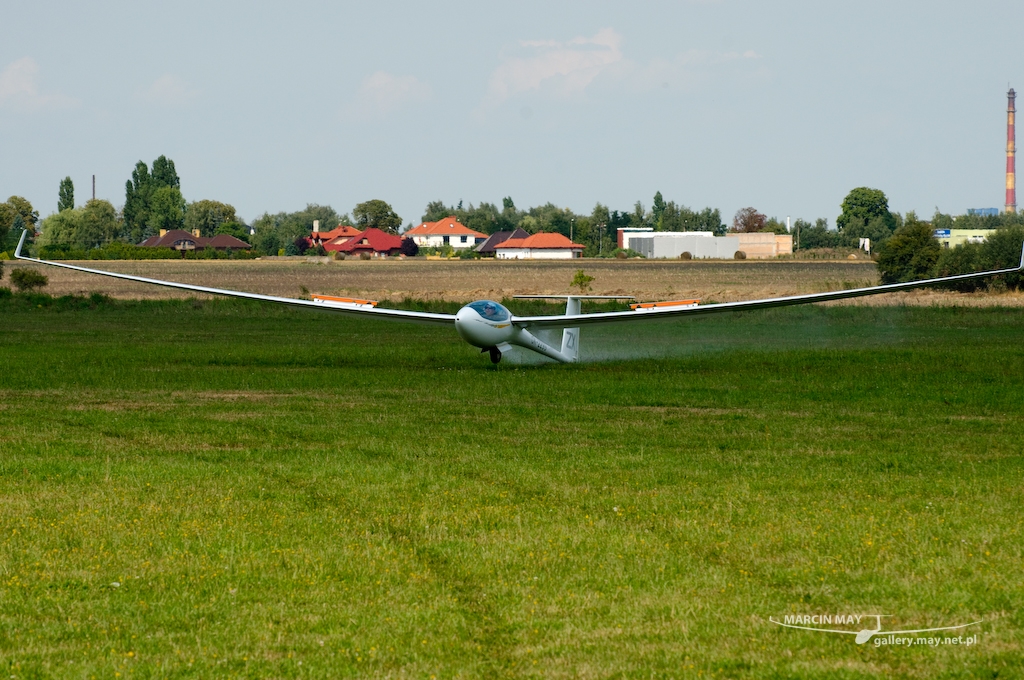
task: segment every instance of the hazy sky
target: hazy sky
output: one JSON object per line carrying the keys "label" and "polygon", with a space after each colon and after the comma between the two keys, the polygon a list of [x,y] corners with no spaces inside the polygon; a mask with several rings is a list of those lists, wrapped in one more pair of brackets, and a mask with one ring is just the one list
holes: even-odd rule
{"label": "hazy sky", "polygon": [[692,208],[717,207],[728,222],[737,209],[750,205],[773,217],[827,217],[832,225],[847,191],[864,185],[885,190],[893,210],[960,213],[969,208],[1003,206],[1006,85],[1024,89],[1024,3],[1018,1],[759,1],[741,0],[654,2],[306,2],[69,2],[4,0],[0,60],[0,199],[23,194],[45,216],[56,209],[59,180],[71,175],[79,204],[89,198],[91,174],[97,175],[97,195],[121,207],[133,164],[165,154],[176,162],[186,200],[213,199],[231,203],[247,221],[265,212],[295,211],[310,203],[330,204],[342,213],[368,198],[384,198],[408,222],[417,223],[428,200],[498,203],[509,195],[520,208],[550,202],[588,214],[598,200],[623,211],[640,199],[649,208],[654,191]]}

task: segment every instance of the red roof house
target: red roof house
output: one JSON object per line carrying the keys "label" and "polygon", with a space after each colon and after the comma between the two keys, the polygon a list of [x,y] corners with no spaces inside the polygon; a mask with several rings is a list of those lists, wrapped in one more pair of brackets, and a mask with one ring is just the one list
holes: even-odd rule
{"label": "red roof house", "polygon": [[450,216],[436,222],[425,222],[405,232],[405,236],[412,239],[419,247],[441,247],[448,245],[455,249],[471,248],[487,239],[487,235],[473,230],[460,223],[455,216]]}
{"label": "red roof house", "polygon": [[326,232],[315,231],[306,239],[311,248],[321,244],[328,252],[339,251],[338,247],[351,239],[362,234],[362,232],[354,227],[349,225],[340,225],[336,228]]}
{"label": "red roof house", "polygon": [[396,255],[400,253],[402,238],[382,231],[375,228],[368,228],[359,235],[337,246],[337,251],[352,254],[360,254],[365,252],[378,256]]}
{"label": "red roof house", "polygon": [[538,233],[526,238],[510,238],[494,247],[497,259],[571,259],[581,257],[584,245],[574,243],[564,235],[556,233]]}

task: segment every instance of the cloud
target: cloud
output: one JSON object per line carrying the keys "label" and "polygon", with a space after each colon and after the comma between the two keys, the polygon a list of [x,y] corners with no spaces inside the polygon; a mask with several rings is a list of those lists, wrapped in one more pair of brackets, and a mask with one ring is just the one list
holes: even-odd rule
{"label": "cloud", "polygon": [[40,68],[32,57],[23,57],[8,65],[0,74],[0,107],[26,111],[66,108],[78,104],[78,100],[59,94],[41,94],[38,89],[37,78]]}
{"label": "cloud", "polygon": [[156,105],[174,107],[183,107],[188,105],[199,96],[199,91],[192,88],[180,77],[170,74],[165,74],[156,80],[146,88],[138,92],[138,97],[148,103]]}
{"label": "cloud", "polygon": [[722,68],[732,65],[749,64],[762,58],[756,52],[749,50],[742,52],[718,52],[703,50],[690,50],[678,54],[670,59],[656,58],[644,64],[625,62],[616,74],[617,79],[628,83],[633,90],[645,91],[660,87],[668,87],[680,89],[689,89],[715,75],[720,75]]}
{"label": "cloud", "polygon": [[580,93],[604,70],[622,60],[621,36],[611,28],[601,30],[591,38],[577,37],[566,42],[530,40],[520,42],[521,54],[506,57],[492,73],[484,103],[484,107],[492,107],[520,93],[549,88],[558,95],[567,96]]}
{"label": "cloud", "polygon": [[405,106],[429,100],[431,93],[431,87],[412,76],[398,76],[382,71],[378,71],[364,78],[357,91],[354,102],[350,106],[351,113],[358,117],[366,117],[388,113]]}

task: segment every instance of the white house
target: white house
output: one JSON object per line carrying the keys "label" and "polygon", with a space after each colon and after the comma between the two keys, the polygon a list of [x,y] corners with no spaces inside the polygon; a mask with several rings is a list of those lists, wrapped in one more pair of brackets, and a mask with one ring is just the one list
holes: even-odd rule
{"label": "white house", "polygon": [[474,247],[487,239],[487,235],[472,230],[458,222],[455,216],[450,216],[436,222],[425,222],[405,232],[404,236],[410,238],[420,247],[441,247],[448,245],[457,250]]}
{"label": "white house", "polygon": [[574,243],[562,234],[554,233],[538,233],[526,238],[509,239],[495,246],[496,259],[570,259],[582,257],[583,245]]}

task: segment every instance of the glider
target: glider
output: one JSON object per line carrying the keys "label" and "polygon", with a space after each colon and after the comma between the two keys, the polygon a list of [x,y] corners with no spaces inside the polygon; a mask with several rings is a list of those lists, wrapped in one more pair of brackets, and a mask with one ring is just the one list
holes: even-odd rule
{"label": "glider", "polygon": [[[700,305],[698,300],[686,300],[633,304],[629,311],[581,314],[581,301],[585,299],[632,299],[627,296],[547,295],[515,297],[525,298],[566,299],[565,314],[538,316],[514,316],[503,304],[488,300],[478,300],[465,305],[455,315],[378,308],[375,301],[319,295],[313,295],[311,300],[280,297],[173,282],[99,270],[23,256],[21,251],[27,235],[27,229],[22,235],[15,253],[17,259],[88,273],[195,292],[270,302],[314,309],[324,309],[348,315],[453,326],[463,340],[489,354],[493,363],[498,363],[503,353],[515,346],[523,347],[560,362],[578,361],[580,329],[583,325],[638,322],[659,318],[671,318],[814,303],[894,292],[936,284],[1024,271],[1024,247],[1019,267],[838,291],[746,301]],[[540,329],[562,329],[561,346],[550,345],[531,332]]]}

